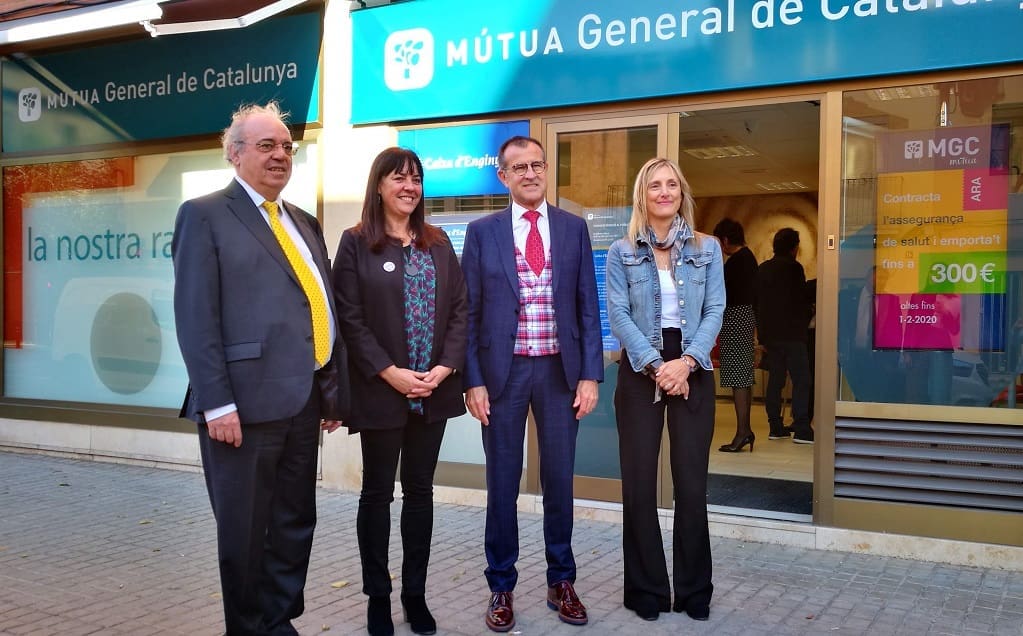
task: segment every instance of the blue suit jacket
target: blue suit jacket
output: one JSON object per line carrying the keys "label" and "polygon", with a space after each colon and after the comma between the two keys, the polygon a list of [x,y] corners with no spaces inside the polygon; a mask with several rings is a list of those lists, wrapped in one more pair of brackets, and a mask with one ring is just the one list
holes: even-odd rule
{"label": "blue suit jacket", "polygon": [[[519,313],[520,300],[511,212],[509,208],[469,223],[463,250],[462,267],[467,286],[469,306],[468,345],[466,358],[464,386],[468,388],[486,385],[491,400],[498,398],[504,390],[512,363]],[[565,376],[568,386],[574,389],[581,379],[603,381],[602,346],[597,292],[591,244],[585,222],[579,217],[548,204],[548,216],[550,229],[554,311]]]}
{"label": "blue suit jacket", "polygon": [[[347,367],[339,329],[330,361],[316,375],[308,300],[272,231],[242,186],[234,179],[226,189],[183,203],[178,212],[172,246],[175,274],[175,313],[177,333],[190,384],[181,415],[202,422],[202,411],[235,402],[242,423],[280,420],[297,414],[308,401],[315,381],[320,385],[321,417],[340,420],[347,409]],[[329,262],[322,232],[316,218],[287,203],[284,208],[307,243],[324,282],[333,315],[338,316],[330,286]]]}

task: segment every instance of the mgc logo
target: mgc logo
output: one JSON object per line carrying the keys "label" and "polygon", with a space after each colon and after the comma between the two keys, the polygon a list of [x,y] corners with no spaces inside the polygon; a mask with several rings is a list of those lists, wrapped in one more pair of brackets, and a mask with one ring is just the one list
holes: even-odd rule
{"label": "mgc logo", "polygon": [[432,80],[434,72],[434,40],[431,32],[422,27],[393,32],[387,39],[384,46],[384,78],[386,86],[393,91],[416,89],[427,86]]}
{"label": "mgc logo", "polygon": [[42,107],[40,89],[33,87],[22,89],[18,95],[18,113],[20,121],[25,122],[32,122],[40,119]]}
{"label": "mgc logo", "polygon": [[904,155],[905,159],[919,159],[923,158],[924,146],[922,140],[910,140],[905,142],[904,147]]}

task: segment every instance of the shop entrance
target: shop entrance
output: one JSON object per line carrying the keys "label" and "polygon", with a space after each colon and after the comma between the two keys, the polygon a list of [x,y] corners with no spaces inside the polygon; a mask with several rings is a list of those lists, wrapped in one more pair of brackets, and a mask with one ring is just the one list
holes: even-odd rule
{"label": "shop entrance", "polygon": [[[663,155],[678,161],[697,198],[697,229],[709,234],[720,219],[729,217],[743,224],[747,244],[760,262],[771,257],[772,236],[779,229],[792,226],[801,236],[799,259],[809,280],[817,277],[819,152],[820,112],[816,100],[793,101],[594,120],[548,123],[545,142],[551,164],[550,199],[559,206],[582,216],[589,225],[599,285],[603,293],[604,258],[611,242],[623,235],[631,213],[633,183],[640,167],[649,158]],[[717,448],[731,441],[737,427],[731,389],[719,389],[715,432],[710,459],[709,503],[715,511],[809,522],[812,518],[813,446],[796,444],[789,440],[769,440],[763,396],[767,375],[758,369],[752,407],[753,452],[724,453]],[[583,421],[579,434],[576,467],[576,496],[588,500],[621,501],[617,430],[613,403],[620,348],[608,329],[604,296],[600,296],[604,334],[605,383],[601,386],[599,408]],[[660,506],[672,508],[671,478],[666,462],[661,461]],[[791,415],[787,400],[782,404],[789,424]],[[668,447],[665,433],[662,448]],[[531,470],[529,481],[537,479]]]}

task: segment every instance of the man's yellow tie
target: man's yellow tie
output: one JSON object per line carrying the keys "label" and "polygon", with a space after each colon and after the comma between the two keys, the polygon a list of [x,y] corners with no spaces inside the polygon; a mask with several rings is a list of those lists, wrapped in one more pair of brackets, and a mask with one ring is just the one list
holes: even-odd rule
{"label": "man's yellow tie", "polygon": [[330,358],[330,338],[327,307],[324,296],[313,273],[283,226],[279,217],[280,212],[276,202],[266,201],[262,205],[267,211],[272,231],[297,276],[309,302],[311,313],[316,361],[321,367]]}

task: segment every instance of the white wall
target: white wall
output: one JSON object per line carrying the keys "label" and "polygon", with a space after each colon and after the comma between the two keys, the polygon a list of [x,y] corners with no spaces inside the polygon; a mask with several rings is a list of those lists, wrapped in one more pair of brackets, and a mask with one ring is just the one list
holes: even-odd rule
{"label": "white wall", "polygon": [[[332,259],[343,230],[359,221],[370,164],[379,151],[396,143],[397,137],[395,130],[385,126],[354,128],[350,125],[352,32],[349,11],[349,2],[334,1],[328,4],[324,22],[323,71],[323,131],[320,139],[322,178],[323,216],[325,239]],[[324,437],[322,453],[322,479],[325,486],[357,491],[361,483],[361,454],[358,437],[349,435],[342,429]]]}

